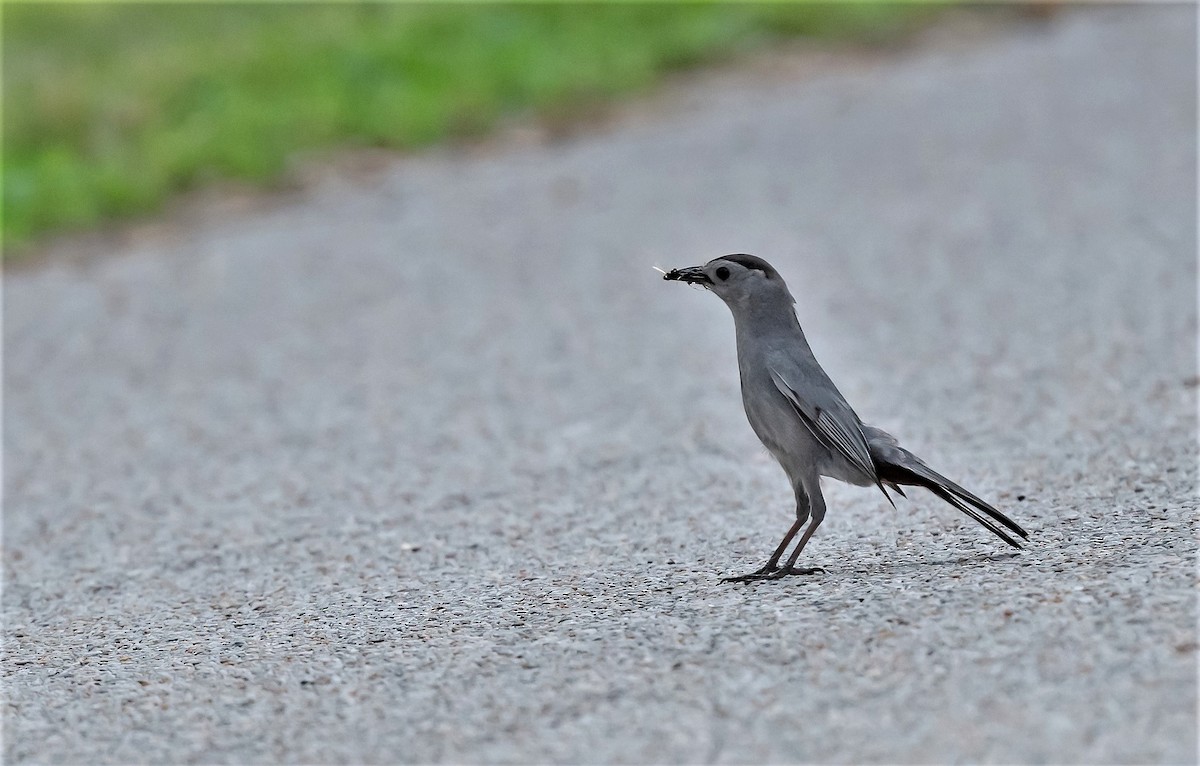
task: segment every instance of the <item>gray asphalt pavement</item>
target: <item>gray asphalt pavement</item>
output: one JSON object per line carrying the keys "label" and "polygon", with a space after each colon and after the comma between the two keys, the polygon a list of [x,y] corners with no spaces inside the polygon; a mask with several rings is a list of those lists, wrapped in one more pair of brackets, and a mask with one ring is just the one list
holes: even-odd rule
{"label": "gray asphalt pavement", "polygon": [[[1196,8],[1161,5],[1069,12],[964,49],[925,48],[872,64],[798,78],[749,71],[682,87],[659,112],[546,145],[438,152],[400,160],[368,179],[336,176],[263,212],[204,217],[80,262],[54,258],[6,275],[4,287],[4,757],[6,762],[1196,762],[1197,748]],[[874,490],[827,484],[829,515],[801,561],[827,573],[754,586],[718,582],[759,565],[791,522],[791,490],[741,413],[730,315],[714,296],[660,280],[650,266],[688,266],[730,251],[764,255],[788,278],[815,352],[857,411],[1030,529],[1030,548],[1017,554],[926,493],[890,508]]]}

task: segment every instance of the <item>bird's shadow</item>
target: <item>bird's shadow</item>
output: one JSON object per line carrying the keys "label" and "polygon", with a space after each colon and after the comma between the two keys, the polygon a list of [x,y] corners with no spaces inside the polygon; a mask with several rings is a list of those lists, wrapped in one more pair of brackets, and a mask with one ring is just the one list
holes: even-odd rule
{"label": "bird's shadow", "polygon": [[969,555],[933,560],[924,559],[894,562],[883,569],[898,570],[910,570],[929,567],[957,566],[987,562],[1008,562],[1019,558],[1022,554],[1015,552],[1010,553],[984,554]]}

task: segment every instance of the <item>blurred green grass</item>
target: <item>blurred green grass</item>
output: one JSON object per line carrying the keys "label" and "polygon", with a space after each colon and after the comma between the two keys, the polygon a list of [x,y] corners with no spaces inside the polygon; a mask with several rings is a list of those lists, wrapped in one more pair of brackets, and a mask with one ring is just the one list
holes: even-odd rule
{"label": "blurred green grass", "polygon": [[174,193],[220,178],[267,184],[283,176],[289,157],[339,146],[418,147],[446,138],[480,134],[506,113],[567,115],[574,108],[647,87],[666,71],[727,57],[786,37],[803,36],[871,43],[890,40],[938,7],[870,2],[796,5],[704,4],[339,5],[335,4],[46,4],[5,2],[3,10],[3,234],[6,254],[40,235],[156,210]]}

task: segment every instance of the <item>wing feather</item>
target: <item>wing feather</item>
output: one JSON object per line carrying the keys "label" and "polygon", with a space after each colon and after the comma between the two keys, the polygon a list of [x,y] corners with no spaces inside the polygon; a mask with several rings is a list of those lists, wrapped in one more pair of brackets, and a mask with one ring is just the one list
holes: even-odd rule
{"label": "wing feather", "polygon": [[847,406],[845,414],[831,411],[804,401],[775,368],[770,367],[769,371],[773,382],[781,393],[787,398],[801,419],[819,441],[830,450],[840,455],[851,464],[873,479],[890,501],[890,497],[878,479],[878,473],[864,434],[854,414]]}

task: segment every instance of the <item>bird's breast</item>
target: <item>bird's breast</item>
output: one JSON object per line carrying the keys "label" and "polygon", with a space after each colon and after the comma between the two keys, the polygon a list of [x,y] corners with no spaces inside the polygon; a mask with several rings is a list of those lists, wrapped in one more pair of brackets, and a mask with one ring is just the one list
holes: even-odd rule
{"label": "bird's breast", "polygon": [[780,464],[794,485],[800,479],[814,474],[831,477],[857,485],[867,485],[874,479],[865,475],[839,454],[830,451],[814,434],[797,413],[792,404],[776,386],[765,365],[741,368],[742,399],[748,421],[759,439]]}
{"label": "bird's breast", "polygon": [[763,444],[789,472],[792,464],[811,456],[819,444],[797,415],[789,401],[775,386],[764,366],[761,371],[743,370],[741,375],[742,399],[747,418],[753,430]]}

